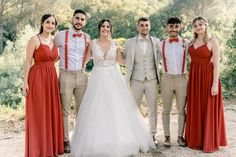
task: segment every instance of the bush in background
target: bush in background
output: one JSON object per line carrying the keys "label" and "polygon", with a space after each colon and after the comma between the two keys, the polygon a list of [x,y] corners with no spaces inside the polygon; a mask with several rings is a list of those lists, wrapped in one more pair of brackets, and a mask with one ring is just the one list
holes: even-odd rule
{"label": "bush in background", "polygon": [[228,53],[225,53],[227,59],[226,63],[226,67],[222,73],[222,81],[224,88],[224,89],[223,93],[225,98],[227,98],[236,97],[236,19],[234,25],[234,30],[232,34],[230,39],[227,42],[227,47],[228,45],[227,52]]}
{"label": "bush in background", "polygon": [[0,57],[0,105],[4,105],[9,106],[15,108],[19,105],[24,103],[24,96],[22,95],[21,88],[23,84],[24,74],[23,69],[24,71],[25,53],[26,55],[25,48],[27,44],[27,43],[31,36],[35,35],[35,30],[34,30],[28,25],[26,25],[24,29],[20,32],[18,33],[17,38],[15,42],[9,41],[7,41],[7,43],[3,53]]}

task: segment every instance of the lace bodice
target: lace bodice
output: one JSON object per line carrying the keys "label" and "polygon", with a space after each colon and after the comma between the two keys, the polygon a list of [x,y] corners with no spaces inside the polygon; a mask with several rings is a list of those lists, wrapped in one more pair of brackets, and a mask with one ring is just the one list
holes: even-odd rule
{"label": "lace bodice", "polygon": [[92,56],[94,63],[95,68],[97,66],[112,66],[116,65],[116,49],[117,51],[116,43],[113,41],[111,41],[111,46],[107,53],[106,52],[106,56],[104,56],[105,52],[103,52],[102,48],[101,50],[101,46],[97,43],[97,40],[94,40],[92,43]]}

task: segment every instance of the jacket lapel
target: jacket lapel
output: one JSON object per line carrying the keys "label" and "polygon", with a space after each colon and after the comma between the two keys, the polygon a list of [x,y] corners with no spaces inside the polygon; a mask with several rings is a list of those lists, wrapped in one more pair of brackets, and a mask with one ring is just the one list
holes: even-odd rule
{"label": "jacket lapel", "polygon": [[136,36],[133,41],[132,48],[131,46],[132,58],[132,65],[134,65],[134,62],[136,51],[137,46],[138,42],[138,36]]}
{"label": "jacket lapel", "polygon": [[155,43],[153,37],[150,36],[152,47],[155,59],[155,61],[157,57],[155,56],[157,55],[156,52],[156,48]]}

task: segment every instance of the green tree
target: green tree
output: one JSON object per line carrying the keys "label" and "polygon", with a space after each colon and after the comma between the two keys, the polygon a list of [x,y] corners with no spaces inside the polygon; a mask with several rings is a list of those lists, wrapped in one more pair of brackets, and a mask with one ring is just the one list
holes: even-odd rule
{"label": "green tree", "polygon": [[86,32],[90,35],[92,39],[98,37],[98,33],[97,26],[99,21],[103,18],[107,18],[111,19],[113,26],[113,37],[116,38],[122,37],[127,38],[133,37],[137,34],[137,30],[136,27],[138,18],[142,17],[143,16],[148,16],[159,10],[169,4],[170,0],[160,0],[162,1],[154,0],[145,0],[147,1],[139,0],[135,1],[125,0],[105,0],[101,1],[91,0],[72,0],[71,7],[73,10],[77,8],[81,8],[85,10],[90,16],[90,17],[87,24],[84,29],[85,33]]}
{"label": "green tree", "polygon": [[228,48],[227,49],[227,53],[225,53],[227,58],[226,65],[227,68],[225,68],[223,73],[222,80],[225,90],[226,90],[224,95],[228,97],[231,97],[233,93],[235,97],[236,95],[235,96],[236,88],[236,52],[236,21],[235,19],[234,26],[234,32],[232,34],[230,39],[228,39],[227,44]]}
{"label": "green tree", "polygon": [[23,70],[25,59],[25,48],[29,38],[35,34],[35,30],[33,30],[28,24],[18,35],[15,43],[11,41],[8,41],[3,53],[0,57],[0,105],[6,105],[15,108],[20,104],[21,104],[24,99],[21,90],[21,88],[23,84]]}
{"label": "green tree", "polygon": [[43,14],[51,12],[58,11],[59,13],[59,10],[54,7],[54,6],[58,5],[60,0],[16,0],[0,0],[0,54],[2,54],[3,50],[6,45],[7,40],[15,41],[16,40],[15,35],[16,37],[18,31],[22,30],[25,26],[26,24],[30,24],[32,27],[37,29],[40,25],[40,19]]}

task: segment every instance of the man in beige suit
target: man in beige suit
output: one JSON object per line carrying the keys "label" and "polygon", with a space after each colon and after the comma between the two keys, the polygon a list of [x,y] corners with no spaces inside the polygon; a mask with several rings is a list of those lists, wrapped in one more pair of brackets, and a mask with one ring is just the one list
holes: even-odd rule
{"label": "man in beige suit", "polygon": [[157,96],[158,92],[157,89],[157,85],[159,82],[158,72],[159,74],[158,66],[161,56],[158,45],[160,44],[160,39],[156,38],[149,35],[150,27],[151,27],[149,18],[143,17],[138,20],[138,24],[137,28],[139,33],[137,36],[127,40],[125,44],[126,66],[127,69],[126,76],[127,81],[131,88],[133,95],[136,100],[137,105],[140,107],[144,94],[146,99],[148,108],[148,115],[151,134],[153,135],[153,139],[156,144],[155,136],[157,131]]}

